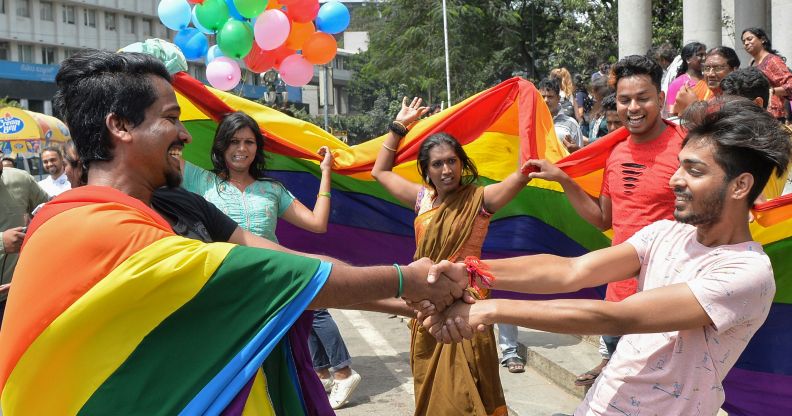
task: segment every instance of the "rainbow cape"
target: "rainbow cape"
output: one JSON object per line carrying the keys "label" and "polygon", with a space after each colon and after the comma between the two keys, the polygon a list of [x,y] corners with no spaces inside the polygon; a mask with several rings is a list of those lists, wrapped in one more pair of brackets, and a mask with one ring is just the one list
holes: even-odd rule
{"label": "rainbow cape", "polygon": [[[331,266],[318,260],[224,243],[207,244],[175,235],[166,221],[140,201],[111,188],[87,186],[64,193],[45,206],[30,224],[13,283],[0,336],[0,404],[4,415],[131,414],[153,415],[198,414],[308,414],[285,333],[326,282]],[[67,237],[69,244],[59,245]]]}
{"label": "rainbow cape", "polygon": [[[278,226],[278,237],[283,245],[299,250],[331,255],[356,264],[385,264],[410,261],[415,248],[413,229],[414,209],[400,204],[372,179],[369,173],[385,135],[355,146],[348,146],[318,127],[242,98],[206,87],[182,72],[175,76],[174,84],[182,111],[182,120],[193,136],[193,142],[184,151],[187,160],[210,169],[209,151],[218,120],[227,112],[241,110],[254,117],[268,139],[265,147],[269,172],[309,207],[315,202],[319,173],[316,152],[321,146],[331,147],[335,156],[330,224],[325,235],[310,234],[281,221]],[[629,136],[623,128],[570,155],[556,139],[551,116],[535,88],[527,81],[514,78],[473,96],[458,104],[419,122],[400,143],[394,171],[419,184],[415,158],[421,141],[432,133],[443,131],[455,135],[475,162],[484,184],[501,180],[517,169],[520,160],[539,157],[555,161],[593,196],[599,195],[604,164],[613,147]],[[792,343],[792,259],[790,252],[792,230],[792,199],[782,196],[755,209],[758,221],[752,224],[753,237],[763,244],[774,265],[777,294],[769,316],[726,379],[726,410],[740,414],[792,414],[792,361],[787,352]],[[557,184],[534,179],[516,198],[493,217],[484,250],[487,257],[499,257],[533,253],[549,253],[572,257],[610,245],[610,233],[599,231],[578,216]],[[601,298],[605,290],[595,288],[563,296]]]}

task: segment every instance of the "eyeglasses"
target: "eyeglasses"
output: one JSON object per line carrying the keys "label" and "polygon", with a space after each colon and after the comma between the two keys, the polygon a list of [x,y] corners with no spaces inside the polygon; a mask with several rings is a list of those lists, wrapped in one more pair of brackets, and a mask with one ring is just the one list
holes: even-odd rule
{"label": "eyeglasses", "polygon": [[706,66],[702,66],[702,72],[705,73],[712,71],[716,72],[717,73],[722,72],[728,69],[729,69],[729,67],[725,65],[709,66],[704,65]]}

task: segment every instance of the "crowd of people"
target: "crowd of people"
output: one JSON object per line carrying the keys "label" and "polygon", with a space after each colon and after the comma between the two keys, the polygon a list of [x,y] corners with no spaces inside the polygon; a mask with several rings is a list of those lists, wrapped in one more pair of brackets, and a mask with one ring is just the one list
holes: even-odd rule
{"label": "crowd of people", "polygon": [[[792,74],[761,28],[743,30],[742,43],[754,60],[743,70],[734,49],[695,42],[685,45],[678,56],[669,44],[601,66],[588,80],[559,67],[535,85],[552,114],[556,136],[569,152],[578,151],[607,135],[622,138],[607,157],[600,196],[594,199],[560,168],[547,160],[530,160],[501,182],[480,186],[475,165],[452,135],[437,132],[421,142],[416,164],[422,183],[413,183],[392,170],[403,139],[422,116],[436,110],[405,98],[379,151],[370,175],[399,202],[414,209],[415,255],[410,265],[354,267],[334,258],[294,251],[280,245],[274,232],[279,218],[313,233],[326,232],[331,205],[332,149],[319,148],[321,179],[313,209],[305,206],[281,183],[265,175],[264,137],[255,119],[239,111],[221,119],[212,142],[210,171],[183,160],[182,149],[192,138],[179,119],[180,111],[166,66],[148,54],[84,51],[64,60],[57,76],[56,107],[71,130],[73,141],[41,152],[48,177],[37,184],[27,172],[1,165],[3,215],[0,219],[4,319],[0,332],[0,385],[4,415],[35,407],[34,380],[48,376],[45,365],[21,378],[13,370],[39,334],[29,333],[32,324],[47,318],[27,310],[25,301],[46,286],[61,264],[40,264],[35,258],[51,248],[52,229],[80,227],[67,221],[84,214],[119,232],[112,244],[83,236],[61,244],[58,256],[101,256],[103,263],[118,265],[130,258],[129,248],[169,240],[177,250],[213,250],[219,241],[248,247],[246,264],[228,264],[231,272],[256,273],[275,260],[282,271],[261,276],[272,281],[257,296],[279,299],[280,288],[320,280],[306,309],[290,318],[288,362],[294,364],[309,414],[330,414],[345,404],[361,381],[328,308],[362,309],[410,317],[410,363],[414,377],[416,414],[508,415],[497,363],[514,372],[524,371],[525,360],[517,352],[517,325],[561,333],[601,335],[602,361],[575,381],[591,388],[575,414],[714,414],[725,400],[721,382],[766,316],[775,291],[770,261],[748,231],[749,209],[756,202],[782,195],[792,148],[788,127]],[[575,258],[540,255],[480,261],[491,216],[506,205],[534,178],[557,182],[578,214],[598,229],[613,230],[612,246]],[[564,293],[607,283],[606,301],[562,300],[536,302],[489,299],[491,289],[543,294]],[[153,262],[149,267],[159,280],[183,279],[190,270]],[[89,289],[102,278],[88,267],[79,288],[62,287],[64,297]],[[256,332],[276,312],[263,308],[246,330]],[[156,367],[124,380],[145,388],[145,380],[158,377]],[[232,284],[228,298],[250,299],[251,288]],[[142,402],[119,403],[119,411],[143,408]],[[83,398],[77,396],[62,409],[81,409]],[[59,356],[39,352],[39,360],[56,362]],[[271,372],[267,382],[279,383],[284,373]],[[273,251],[286,254],[294,263],[269,255]],[[223,363],[201,363],[208,373]],[[164,413],[182,410],[162,403]],[[209,255],[190,260],[210,263]],[[229,338],[229,346],[245,341]]]}

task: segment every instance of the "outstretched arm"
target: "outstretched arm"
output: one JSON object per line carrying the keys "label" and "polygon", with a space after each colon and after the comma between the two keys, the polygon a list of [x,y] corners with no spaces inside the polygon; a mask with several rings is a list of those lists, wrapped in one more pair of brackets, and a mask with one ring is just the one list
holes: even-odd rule
{"label": "outstretched arm", "polygon": [[610,198],[601,195],[598,201],[589,195],[573,180],[564,172],[553,164],[545,160],[530,160],[527,163],[540,171],[536,172],[531,172],[528,176],[531,178],[537,178],[557,182],[562,186],[567,197],[576,212],[588,222],[601,230],[606,230],[612,227],[611,206]]}
{"label": "outstretched arm", "polygon": [[327,256],[301,252],[289,249],[279,244],[262,237],[256,235],[239,227],[238,226],[226,242],[234,244],[266,249],[304,256],[318,259],[336,264],[346,265],[346,263],[338,259]]}
{"label": "outstretched arm", "polygon": [[712,321],[687,284],[680,283],[638,293],[620,302],[614,302],[574,299],[564,299],[545,301],[485,300],[471,304],[457,302],[443,314],[433,315],[425,319],[423,323],[435,337],[444,342],[455,342],[472,337],[475,330],[483,330],[494,323],[507,323],[552,332],[574,334],[597,334],[620,335],[632,333],[654,333],[689,329],[710,325]]}
{"label": "outstretched arm", "polygon": [[320,164],[321,178],[316,202],[312,211],[298,200],[294,200],[287,210],[283,213],[283,219],[292,224],[303,229],[316,233],[326,233],[328,224],[330,211],[331,174],[333,159],[332,154],[328,147],[322,146],[317,153],[323,156],[323,160]]}
{"label": "outstretched arm", "polygon": [[484,190],[484,205],[487,211],[492,213],[496,212],[511,201],[526,185],[530,181],[530,177],[526,174],[522,173],[528,165],[527,161],[522,167],[502,181],[498,183],[487,185]]}
{"label": "outstretched arm", "polygon": [[[390,131],[385,139],[372,169],[371,174],[388,192],[401,202],[409,206],[413,205],[422,186],[408,180],[393,172],[392,170],[400,142],[403,137],[398,135],[394,131]],[[406,127],[413,123],[422,115],[428,111],[428,107],[422,107],[420,98],[415,97],[409,105],[407,103],[407,97],[404,97],[401,110],[397,115],[395,121],[402,124]]]}

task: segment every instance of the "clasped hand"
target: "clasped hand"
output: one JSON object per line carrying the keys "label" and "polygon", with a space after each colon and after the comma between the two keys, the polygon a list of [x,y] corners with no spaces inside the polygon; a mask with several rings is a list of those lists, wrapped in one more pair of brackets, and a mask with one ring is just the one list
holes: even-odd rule
{"label": "clasped hand", "polygon": [[486,318],[490,304],[486,301],[477,301],[466,289],[468,282],[468,271],[463,263],[453,263],[445,260],[432,266],[430,259],[421,259],[409,265],[419,270],[428,265],[425,282],[418,283],[428,296],[422,297],[416,293],[409,296],[406,291],[404,297],[407,304],[415,310],[417,321],[433,336],[440,342],[449,343],[473,338],[476,331],[485,331],[488,325]]}

